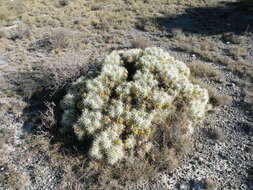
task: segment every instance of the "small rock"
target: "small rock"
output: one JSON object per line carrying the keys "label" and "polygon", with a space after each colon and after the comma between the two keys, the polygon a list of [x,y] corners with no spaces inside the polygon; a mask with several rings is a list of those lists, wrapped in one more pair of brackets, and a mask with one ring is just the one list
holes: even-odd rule
{"label": "small rock", "polygon": [[0,166],[0,170],[1,172],[5,170],[5,167],[4,166]]}
{"label": "small rock", "polygon": [[2,56],[0,56],[0,65],[5,65],[9,64],[6,58]]}
{"label": "small rock", "polygon": [[226,86],[231,87],[235,87],[235,84],[233,83],[227,83]]}

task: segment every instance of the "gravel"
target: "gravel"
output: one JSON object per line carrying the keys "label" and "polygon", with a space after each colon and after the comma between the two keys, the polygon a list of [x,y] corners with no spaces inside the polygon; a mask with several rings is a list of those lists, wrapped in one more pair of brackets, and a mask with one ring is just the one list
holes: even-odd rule
{"label": "gravel", "polygon": [[[209,83],[217,89],[220,95],[229,95],[233,97],[232,104],[217,108],[215,112],[208,115],[206,119],[196,131],[195,136],[195,141],[193,149],[189,154],[183,157],[181,167],[172,172],[164,172],[159,174],[152,179],[135,185],[131,184],[126,188],[133,190],[164,190],[173,189],[184,190],[193,189],[200,190],[205,188],[205,179],[213,179],[217,185],[217,189],[238,189],[242,190],[253,189],[253,185],[251,180],[253,162],[252,153],[247,151],[247,147],[253,147],[253,135],[252,131],[246,129],[249,124],[248,119],[245,113],[241,88],[233,81],[240,80],[229,71],[224,70],[223,66],[216,63],[206,63],[213,65],[221,72],[224,77],[220,83]],[[64,174],[63,169],[49,162],[48,156],[43,153],[43,151],[38,151],[36,154],[31,152],[28,135],[34,125],[32,121],[26,124],[24,129],[24,120],[23,109],[13,112],[6,112],[0,126],[0,130],[14,130],[11,134],[6,132],[7,137],[1,138],[4,139],[0,154],[5,156],[0,158],[0,177],[4,175],[3,173],[10,171],[5,167],[6,162],[3,158],[8,159],[8,164],[14,168],[11,170],[17,172],[18,176],[21,176],[18,181],[21,182],[17,189],[24,190],[48,190],[63,189],[62,181]],[[159,40],[153,40],[157,34],[143,32],[134,30],[127,33],[126,38],[126,42],[129,34],[135,36],[142,36],[152,41],[154,45],[162,47],[171,52],[172,55],[181,60],[186,62],[193,59],[199,59],[192,55],[180,52],[171,51],[171,43]],[[210,138],[206,128],[216,128],[218,134],[222,136],[222,140]],[[16,189],[0,182],[0,188],[9,190]],[[17,97],[14,101],[21,104],[24,109],[26,102]],[[0,66],[3,62],[6,64],[5,60],[0,56]],[[107,52],[111,47],[101,52],[101,56]],[[15,66],[13,62],[9,62],[10,67]],[[15,54],[11,59],[17,59]],[[98,50],[92,47],[91,51]]]}

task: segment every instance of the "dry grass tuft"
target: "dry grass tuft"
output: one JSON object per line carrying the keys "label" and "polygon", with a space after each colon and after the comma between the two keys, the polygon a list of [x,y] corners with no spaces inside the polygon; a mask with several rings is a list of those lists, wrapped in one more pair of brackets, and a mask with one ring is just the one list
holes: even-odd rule
{"label": "dry grass tuft", "polygon": [[247,54],[247,50],[245,48],[236,46],[229,49],[229,55],[233,56],[234,59],[237,59],[241,57],[245,57]]}
{"label": "dry grass tuft", "polygon": [[209,178],[205,178],[203,181],[204,187],[205,190],[215,190],[220,188],[220,184],[215,180],[213,178],[207,177]]}
{"label": "dry grass tuft", "polygon": [[16,91],[25,98],[29,98],[36,93],[40,94],[40,96],[48,96],[40,93],[44,91],[49,92],[50,90],[51,95],[63,88],[70,82],[76,80],[82,73],[88,69],[88,65],[83,64],[81,60],[81,55],[71,52],[65,56],[61,58],[54,60],[49,63],[42,63],[32,65],[32,68],[25,69],[21,68],[22,70],[16,73],[11,73],[8,77],[11,82],[16,84],[17,88]]}
{"label": "dry grass tuft", "polygon": [[219,72],[212,66],[211,65],[200,62],[193,62],[188,65],[191,71],[192,76],[198,78],[207,78],[213,80],[217,80],[221,78],[222,76],[220,72]]}
{"label": "dry grass tuft", "polygon": [[131,47],[134,48],[139,48],[144,49],[151,46],[151,42],[143,38],[138,38],[140,39],[135,39],[130,41]]}
{"label": "dry grass tuft", "polygon": [[56,31],[51,37],[52,43],[55,49],[56,48],[65,48],[69,46],[71,42],[71,36],[69,31],[63,29],[63,30]]}
{"label": "dry grass tuft", "polygon": [[1,185],[6,185],[10,187],[12,189],[21,189],[23,184],[24,184],[25,179],[22,175],[22,174],[17,171],[16,167],[11,164],[6,163],[5,165],[3,162],[3,165],[1,164],[2,169],[3,167],[3,171],[0,172],[0,179]]}
{"label": "dry grass tuft", "polygon": [[55,29],[57,30],[52,31],[50,35],[45,35],[41,38],[30,44],[29,50],[36,51],[42,51],[53,52],[57,54],[59,54],[62,50],[69,49],[76,49],[79,47],[80,43],[79,39],[79,34],[75,34],[69,30],[61,28]]}
{"label": "dry grass tuft", "polygon": [[183,42],[186,40],[186,37],[182,30],[183,29],[177,28],[173,28],[171,32],[173,39],[178,41]]}
{"label": "dry grass tuft", "polygon": [[214,106],[222,106],[231,104],[233,100],[231,96],[227,95],[222,95],[224,96],[215,96],[212,98],[211,99],[212,102]]}
{"label": "dry grass tuft", "polygon": [[240,44],[242,45],[246,43],[247,39],[248,38],[244,35],[237,35],[229,33],[224,33],[226,34],[223,34],[222,38],[224,42],[230,42],[234,44]]}
{"label": "dry grass tuft", "polygon": [[214,127],[216,128],[208,128],[205,130],[207,137],[213,140],[223,142],[224,140],[224,134],[222,129],[220,128]]}
{"label": "dry grass tuft", "polygon": [[52,132],[52,131],[57,124],[56,121],[55,109],[56,107],[55,103],[51,102],[45,102],[45,107],[46,107],[44,112],[41,112],[41,116],[40,114],[39,118],[41,122],[39,130],[38,130],[42,136],[50,136]]}

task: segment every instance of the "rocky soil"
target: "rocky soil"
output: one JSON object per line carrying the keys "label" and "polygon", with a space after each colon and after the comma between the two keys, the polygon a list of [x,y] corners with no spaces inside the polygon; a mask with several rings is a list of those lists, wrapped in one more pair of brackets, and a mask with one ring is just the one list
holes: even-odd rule
{"label": "rocky soil", "polygon": [[[56,149],[40,134],[34,133],[34,129],[38,126],[37,119],[40,113],[40,105],[44,99],[31,99],[27,85],[31,80],[24,81],[24,75],[28,76],[30,72],[35,73],[38,64],[42,64],[60,62],[64,63],[73,61],[89,64],[89,60],[102,59],[104,55],[114,49],[130,48],[132,39],[141,39],[149,42],[150,46],[162,47],[178,59],[187,63],[198,61],[212,66],[222,74],[217,82],[206,78],[200,79],[217,90],[218,95],[227,95],[232,97],[232,101],[227,104],[216,107],[198,127],[194,135],[194,145],[190,152],[183,157],[179,168],[172,172],[164,172],[154,175],[152,179],[134,184],[127,184],[123,189],[147,190],[192,189],[200,190],[205,189],[237,189],[244,190],[253,189],[253,132],[252,109],[253,99],[245,95],[245,86],[243,82],[247,83],[248,87],[252,87],[252,81],[241,77],[241,75],[228,69],[227,65],[221,63],[215,59],[205,59],[199,51],[177,48],[183,44],[187,44],[191,47],[199,47],[207,39],[213,43],[214,47],[205,50],[209,52],[214,51],[218,56],[233,57],[227,51],[235,46],[247,51],[244,56],[236,55],[235,61],[246,61],[253,65],[253,54],[252,47],[253,41],[251,25],[249,23],[246,33],[238,34],[234,31],[228,31],[237,36],[246,38],[246,42],[236,45],[223,38],[224,33],[222,25],[220,30],[211,27],[211,35],[204,33],[204,29],[199,33],[192,32],[192,28],[196,27],[195,23],[204,24],[196,15],[190,15],[190,20],[186,18],[173,20],[167,27],[179,27],[183,28],[180,38],[172,31],[163,29],[150,21],[145,29],[131,26],[127,29],[113,29],[108,32],[97,30],[93,34],[91,30],[80,37],[81,41],[78,48],[70,48],[54,47],[55,43],[49,40],[38,32],[41,28],[45,34],[49,27],[33,26],[29,27],[21,20],[0,24],[0,166],[0,189],[12,190],[16,189],[25,190],[86,189],[81,179],[83,174],[79,174],[69,162],[77,163],[81,156],[67,152],[60,152],[61,147]],[[177,8],[181,11],[192,6],[173,2],[170,6]],[[41,81],[32,80],[36,90],[41,85]],[[247,13],[244,22],[252,21],[252,16]],[[118,181],[111,181],[106,187],[111,188]],[[80,33],[85,32],[74,28],[72,32]],[[213,19],[205,16],[210,24]],[[153,30],[149,29],[150,25],[157,28]],[[164,12],[157,16],[167,16]],[[195,24],[190,25],[192,19]]]}

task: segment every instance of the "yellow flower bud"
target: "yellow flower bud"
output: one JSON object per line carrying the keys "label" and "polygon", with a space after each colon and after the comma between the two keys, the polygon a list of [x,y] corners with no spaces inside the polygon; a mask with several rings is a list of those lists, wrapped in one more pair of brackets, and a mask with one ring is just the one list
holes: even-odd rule
{"label": "yellow flower bud", "polygon": [[140,129],[139,132],[139,134],[145,134],[145,130],[144,129]]}
{"label": "yellow flower bud", "polygon": [[84,88],[80,88],[79,91],[81,93],[83,93],[85,91]]}
{"label": "yellow flower bud", "polygon": [[141,104],[140,109],[145,109],[146,107],[146,105],[145,104]]}
{"label": "yellow flower bud", "polygon": [[151,129],[145,129],[145,134],[150,134],[151,133]]}
{"label": "yellow flower bud", "polygon": [[114,143],[120,145],[118,144],[122,144],[122,140],[121,139],[117,139],[113,141]]}
{"label": "yellow flower bud", "polygon": [[135,134],[139,134],[139,130],[137,129],[133,129],[133,133]]}
{"label": "yellow flower bud", "polygon": [[126,111],[129,111],[130,110],[130,106],[128,105],[126,105],[125,108]]}
{"label": "yellow flower bud", "polygon": [[124,76],[127,77],[128,75],[128,71],[126,70],[124,70]]}
{"label": "yellow flower bud", "polygon": [[109,116],[104,116],[103,120],[105,121],[103,122],[111,122],[111,120]]}
{"label": "yellow flower bud", "polygon": [[169,108],[171,106],[169,105],[171,104],[167,103],[161,107],[163,107],[163,109]]}
{"label": "yellow flower bud", "polygon": [[119,123],[122,124],[124,121],[125,120],[121,117],[119,117],[115,120]]}
{"label": "yellow flower bud", "polygon": [[132,99],[129,95],[129,97],[127,97],[127,101],[130,102],[132,101]]}
{"label": "yellow flower bud", "polygon": [[158,109],[162,108],[161,107],[161,105],[159,104],[155,104],[155,108]]}

